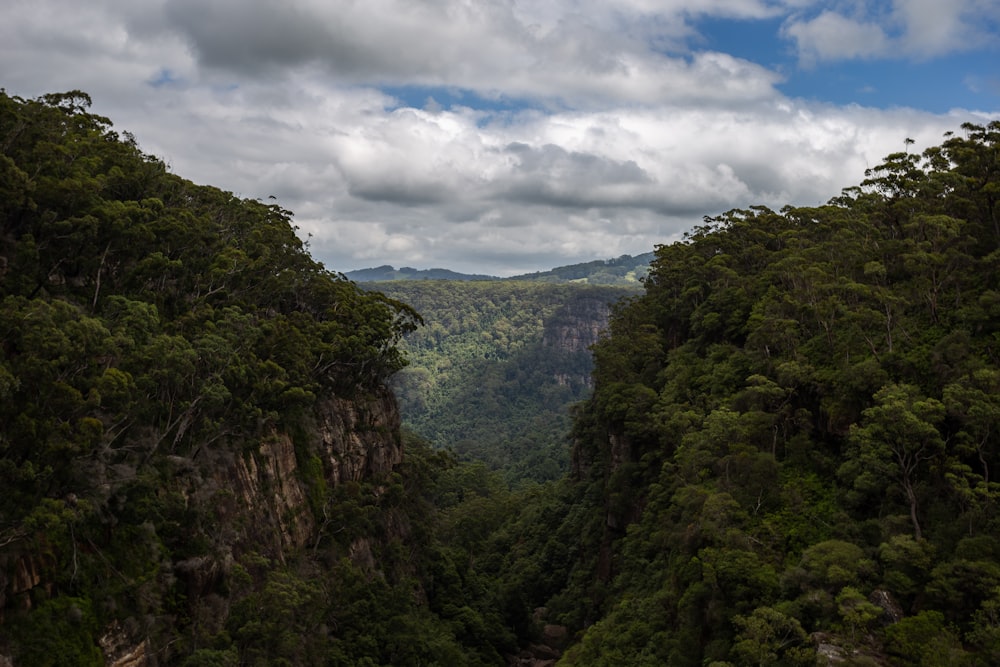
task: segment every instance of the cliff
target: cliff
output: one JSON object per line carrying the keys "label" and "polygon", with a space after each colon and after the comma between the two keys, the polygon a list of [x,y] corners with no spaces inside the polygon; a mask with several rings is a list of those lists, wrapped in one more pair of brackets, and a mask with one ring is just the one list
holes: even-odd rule
{"label": "cliff", "polygon": [[556,354],[564,355],[568,362],[553,370],[553,378],[559,386],[567,387],[581,385],[589,389],[593,387],[591,375],[590,348],[598,342],[602,334],[607,330],[610,311],[610,303],[606,297],[590,296],[585,293],[568,301],[545,320],[542,338],[542,348]]}
{"label": "cliff", "polygon": [[[162,554],[156,568],[158,583],[151,592],[160,597],[174,590],[183,593],[191,607],[224,594],[232,584],[233,568],[250,554],[277,564],[291,562],[316,545],[328,514],[338,510],[333,498],[339,486],[349,483],[385,482],[403,460],[399,413],[392,393],[383,387],[359,398],[332,397],[317,401],[314,412],[296,437],[276,429],[253,444],[246,443],[236,451],[224,445],[202,447],[192,456],[165,456],[156,463],[161,484],[154,495],[173,497],[185,515],[193,519],[176,548]],[[100,554],[91,539],[81,534],[68,547],[43,554],[11,543],[0,558],[0,607],[6,617],[28,613],[61,592],[60,571],[93,555],[81,553],[88,547]],[[158,613],[151,618],[112,614],[95,637],[107,665],[139,667],[156,664],[171,652],[156,641],[175,621]],[[372,557],[371,535],[358,535],[339,549],[369,571],[377,566]],[[149,516],[143,524],[148,534],[132,546],[137,549],[156,550],[178,526],[160,526],[156,516]],[[110,504],[127,492],[128,480],[118,480],[110,491]],[[225,611],[214,620],[223,628],[229,617]],[[115,471],[106,471],[102,478],[111,479]],[[10,662],[14,667],[31,662]]]}

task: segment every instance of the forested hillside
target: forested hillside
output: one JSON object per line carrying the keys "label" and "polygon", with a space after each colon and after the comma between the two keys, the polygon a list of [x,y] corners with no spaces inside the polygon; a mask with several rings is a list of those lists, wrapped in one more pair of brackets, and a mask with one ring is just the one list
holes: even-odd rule
{"label": "forested hillside", "polygon": [[611,334],[596,347],[595,393],[575,422],[575,504],[567,519],[582,538],[566,548],[577,557],[564,568],[566,586],[550,604],[553,613],[584,634],[559,665],[810,665],[830,659],[841,664],[977,665],[1000,664],[1000,483],[1000,121],[984,127],[969,125],[922,154],[896,153],[826,206],[773,211],[759,206],[708,219],[679,243],[658,248],[643,298],[627,302],[612,317]]}
{"label": "forested hillside", "polygon": [[[495,293],[418,283],[391,294],[364,290],[313,261],[292,228],[290,211],[183,180],[90,110],[87,95],[73,92],[28,101],[0,94],[0,663],[15,665],[552,665],[924,665],[1000,665],[1000,219],[1000,122],[967,126],[923,154],[897,153],[824,207],[754,208],[707,219],[681,242],[658,248],[641,296],[619,300],[593,354],[592,395],[573,413],[569,475],[515,491],[484,463],[461,462],[400,429],[400,414],[387,384],[404,365],[403,336],[416,374],[398,377],[404,401],[428,401],[426,370],[451,354],[467,365],[426,424],[451,440],[465,402],[490,430],[514,428],[488,412],[490,397],[530,388],[558,351],[583,348],[578,325],[611,291],[552,291],[515,282]],[[554,440],[507,453],[554,452]],[[519,305],[537,297],[551,310],[527,311]],[[529,402],[565,398],[549,386]],[[573,374],[565,386],[583,392],[584,376]],[[516,472],[514,458],[489,463]]]}
{"label": "forested hillside", "polygon": [[654,255],[651,251],[637,256],[623,255],[613,259],[593,261],[558,267],[551,270],[513,276],[510,280],[525,280],[538,282],[555,283],[572,282],[595,285],[628,285],[635,286],[645,278]]}
{"label": "forested hillside", "polygon": [[397,341],[420,321],[413,309],[377,293],[367,292],[313,261],[290,225],[290,212],[175,177],[158,158],[141,153],[133,137],[113,131],[110,120],[91,114],[87,95],[75,92],[27,100],[0,94],[0,662],[18,667],[101,665],[497,665],[519,645],[512,628],[529,616],[512,589],[486,584],[469,573],[465,505],[488,502],[498,517],[512,511],[511,496],[483,468],[460,466],[418,441],[402,442],[397,406],[385,383],[404,363]]}
{"label": "forested hillside", "polygon": [[463,459],[481,461],[502,472],[510,482],[554,480],[569,471],[570,406],[590,395],[592,362],[591,348],[606,325],[611,304],[638,293],[635,289],[581,284],[546,284],[505,280],[488,282],[404,281],[366,284],[417,309],[425,324],[407,335],[399,344],[409,360],[408,366],[393,377],[392,385],[399,401],[404,425],[436,446],[451,449]]}

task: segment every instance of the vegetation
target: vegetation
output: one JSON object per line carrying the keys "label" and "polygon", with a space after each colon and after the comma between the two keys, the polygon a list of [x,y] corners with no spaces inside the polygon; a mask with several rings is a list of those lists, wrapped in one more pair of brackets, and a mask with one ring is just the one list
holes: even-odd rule
{"label": "vegetation", "polygon": [[651,252],[636,256],[624,255],[610,260],[600,260],[559,267],[547,271],[513,276],[511,280],[524,280],[551,283],[560,283],[571,282],[595,285],[636,285],[644,279],[649,270],[649,266],[655,254]]}
{"label": "vegetation", "polygon": [[610,304],[637,293],[628,288],[574,284],[547,284],[505,280],[489,282],[421,281],[368,283],[375,289],[414,307],[422,315],[425,325],[405,337],[400,346],[411,363],[391,381],[406,426],[438,447],[453,449],[462,460],[480,461],[503,473],[508,482],[555,480],[568,472],[569,450],[570,406],[589,396],[592,356],[589,347],[606,324]]}
{"label": "vegetation", "polygon": [[[120,642],[162,665],[501,665],[519,650],[569,630],[565,665],[812,665],[821,653],[845,664],[986,665],[1000,662],[1000,484],[995,478],[1000,465],[1000,122],[968,126],[922,154],[897,153],[824,207],[740,210],[707,220],[679,243],[657,248],[643,295],[616,303],[607,333],[594,348],[593,393],[573,415],[571,473],[556,481],[512,489],[485,464],[463,461],[371,415],[392,375],[404,365],[403,337],[418,369],[450,345],[492,392],[512,392],[533,380],[503,376],[522,354],[543,370],[545,357],[529,348],[581,291],[553,299],[551,315],[529,315],[515,304],[550,292],[512,283],[487,299],[471,285],[448,322],[445,308],[418,334],[421,288],[432,298],[439,288],[418,282],[403,299],[364,290],[311,260],[284,210],[182,180],[89,110],[86,94],[68,93],[29,101],[0,94],[0,655],[18,665],[100,665]],[[367,436],[406,452],[403,463],[345,480],[322,448],[320,423],[333,400],[347,403]],[[241,496],[249,487],[227,471],[272,468],[281,443],[291,446],[291,481],[260,471],[267,498],[288,500],[279,516]],[[407,402],[429,397],[400,381]],[[459,418],[439,425],[447,440]],[[293,503],[287,485],[304,493]]]}
{"label": "vegetation", "polygon": [[682,242],[658,248],[644,296],[616,309],[609,336],[596,347],[595,392],[575,423],[577,503],[589,508],[591,525],[573,551],[592,556],[586,574],[549,602],[554,612],[583,635],[560,665],[658,664],[685,665],[814,664],[820,642],[849,664],[979,665],[997,662],[1000,547],[997,517],[1000,397],[1000,310],[1000,122],[970,126],[920,155],[898,152],[826,206],[773,211],[759,206],[708,219]]}
{"label": "vegetation", "polygon": [[349,279],[359,282],[379,282],[405,280],[417,280],[484,281],[496,280],[496,277],[478,274],[464,274],[444,269],[435,269],[421,270],[410,267],[402,267],[398,270],[388,264],[378,267],[351,271],[345,274]]}
{"label": "vegetation", "polygon": [[[430,537],[435,476],[452,464],[413,446],[406,467],[341,484],[321,454],[316,425],[330,400],[353,400],[359,412],[385,394],[384,382],[405,363],[397,342],[420,321],[414,310],[379,293],[364,291],[310,259],[284,210],[169,175],[161,161],[140,151],[132,137],[112,131],[110,121],[90,113],[87,95],[75,92],[27,100],[0,94],[0,490],[0,653],[20,665],[103,665],[101,641],[144,647],[150,660],[166,665],[335,664],[496,664],[495,647],[481,638],[479,613],[445,606],[446,587],[424,585],[434,554]],[[270,484],[269,497],[284,493],[286,481],[262,475],[251,483],[233,471],[270,468],[275,446],[289,439],[294,443],[293,483],[305,485],[309,496],[300,506],[287,499],[286,515],[270,518],[264,497],[251,516],[243,495],[256,484]],[[315,527],[303,540],[281,535],[291,526]],[[380,436],[388,447],[400,437],[392,432]],[[487,633],[510,640],[503,628]]]}

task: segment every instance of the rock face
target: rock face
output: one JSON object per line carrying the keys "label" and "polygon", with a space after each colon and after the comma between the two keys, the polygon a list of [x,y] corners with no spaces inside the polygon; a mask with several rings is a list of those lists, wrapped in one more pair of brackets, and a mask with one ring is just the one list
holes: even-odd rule
{"label": "rock face", "polygon": [[281,553],[308,545],[316,527],[316,519],[311,513],[308,498],[310,480],[302,469],[303,459],[311,459],[319,465],[327,486],[334,487],[342,483],[379,477],[390,473],[402,460],[403,453],[399,433],[400,418],[395,400],[388,390],[383,389],[374,395],[350,399],[338,397],[325,398],[317,404],[314,427],[303,438],[308,441],[298,443],[287,433],[273,433],[262,441],[256,449],[233,461],[226,472],[213,474],[213,485],[229,488],[233,493],[233,501],[228,507],[222,506],[221,523],[244,524],[247,517],[254,517],[245,530],[231,538],[236,542],[250,542],[270,556],[280,558]]}
{"label": "rock face", "polygon": [[153,664],[151,660],[149,642],[144,640],[136,644],[131,644],[127,634],[119,623],[115,622],[108,627],[102,635],[97,639],[105,658],[106,664],[110,667],[144,667]]}
{"label": "rock face", "polygon": [[[318,482],[309,475],[321,474],[327,487],[388,475],[402,461],[403,453],[399,432],[400,418],[395,399],[388,389],[380,388],[372,394],[350,398],[330,397],[317,402],[313,423],[306,433],[295,436],[277,431],[262,439],[258,446],[233,459],[220,452],[204,455],[212,464],[188,467],[187,489],[192,502],[213,504],[217,516],[217,557],[196,557],[174,564],[174,575],[186,582],[189,596],[205,596],[225,575],[233,561],[233,554],[251,549],[282,563],[288,555],[313,543],[318,521],[309,504],[310,485]],[[127,638],[119,626],[106,629],[102,646],[108,664],[124,667],[151,667],[147,639],[140,637]],[[348,556],[366,566],[371,558],[370,550],[363,540],[350,548]],[[314,466],[313,470],[304,470],[305,461]]]}
{"label": "rock face", "polygon": [[545,324],[542,342],[542,347],[565,357],[578,357],[579,363],[566,363],[566,369],[555,373],[553,378],[559,386],[593,388],[591,375],[592,365],[590,347],[595,344],[608,325],[610,310],[607,301],[594,297],[579,297],[569,302],[559,309]]}
{"label": "rock face", "polygon": [[597,342],[602,331],[606,330],[610,312],[608,304],[605,300],[591,297],[576,298],[564,306],[546,323],[542,342],[545,347],[567,352],[587,352],[591,346]]}
{"label": "rock face", "polygon": [[389,473],[402,461],[403,453],[399,437],[400,417],[394,396],[387,390],[383,390],[364,401],[351,401],[335,398],[322,402],[319,409],[320,420],[319,429],[322,450],[330,471],[330,480],[335,484],[381,476]]}
{"label": "rock face", "polygon": [[[208,486],[200,479],[194,492],[205,496],[206,489],[226,488],[232,492],[231,501],[217,505],[221,525],[240,527],[230,538],[237,548],[243,543],[252,543],[257,550],[280,559],[282,553],[309,545],[316,527],[316,519],[312,514],[308,498],[310,484],[319,481],[308,476],[321,474],[328,487],[388,475],[402,460],[403,453],[399,433],[400,418],[394,397],[386,388],[372,395],[353,398],[331,397],[318,402],[315,412],[315,422],[298,442],[288,433],[275,432],[261,441],[259,446],[226,465],[215,464]],[[302,465],[308,461],[316,467],[305,472]]]}
{"label": "rock face", "polygon": [[[293,433],[274,430],[252,443],[214,442],[185,457],[173,455],[163,457],[170,491],[180,494],[186,504],[212,519],[202,528],[211,545],[201,554],[170,563],[169,568],[189,600],[214,596],[240,555],[252,551],[281,564],[298,551],[312,546],[322,517],[314,517],[316,488],[332,489],[342,484],[375,479],[388,475],[403,459],[400,431],[400,417],[395,399],[387,388],[381,387],[349,398],[336,396],[321,399]],[[46,577],[54,569],[30,553],[0,565],[0,624],[3,620],[3,610],[27,610],[31,607],[32,592],[53,587]],[[95,637],[107,664],[119,667],[150,667],[157,663],[157,652],[144,630],[115,621]],[[373,567],[370,544],[361,539],[345,554],[363,566]],[[0,666],[6,658],[0,653]]]}

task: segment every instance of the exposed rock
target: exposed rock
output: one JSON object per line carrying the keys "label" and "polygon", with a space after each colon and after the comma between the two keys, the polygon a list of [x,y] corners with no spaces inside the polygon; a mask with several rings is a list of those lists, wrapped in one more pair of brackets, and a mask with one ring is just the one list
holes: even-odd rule
{"label": "exposed rock", "polygon": [[143,640],[137,643],[132,641],[123,627],[116,621],[106,628],[104,632],[98,639],[98,643],[103,653],[108,667],[152,667],[148,640]]}
{"label": "exposed rock", "polygon": [[889,591],[882,589],[875,589],[869,597],[869,601],[883,610],[882,621],[886,624],[893,624],[899,622],[904,617],[904,613],[901,607]]}
{"label": "exposed rock", "polygon": [[846,659],[843,648],[834,644],[820,643],[816,647],[817,665],[833,665],[843,663]]}
{"label": "exposed rock", "polygon": [[388,390],[382,389],[374,395],[350,399],[335,397],[320,401],[316,410],[316,421],[307,443],[299,443],[300,452],[290,435],[275,432],[265,439],[254,449],[234,458],[226,452],[204,455],[203,468],[209,470],[210,480],[191,478],[191,492],[198,503],[213,506],[221,531],[231,533],[218,539],[223,550],[236,544],[252,545],[254,549],[273,558],[282,559],[286,552],[312,544],[317,523],[309,505],[308,484],[300,468],[300,456],[316,456],[322,463],[323,473],[329,486],[387,475],[402,461],[403,454],[399,431],[400,418],[394,397]]}
{"label": "exposed rock", "polygon": [[854,644],[845,638],[832,634],[817,632],[809,636],[816,650],[816,664],[821,667],[833,666],[845,664],[859,664],[877,666],[894,664],[885,656],[873,651],[871,646],[859,648],[848,648]]}
{"label": "exposed rock", "polygon": [[394,396],[388,390],[384,390],[364,401],[334,398],[321,403],[319,411],[320,422],[319,428],[322,447],[332,471],[331,477],[334,484],[384,475],[389,473],[403,460],[402,443],[398,438],[400,417]]}
{"label": "exposed rock", "polygon": [[545,645],[556,648],[561,650],[566,647],[568,640],[568,630],[566,626],[553,624],[545,624],[542,633],[542,640]]}
{"label": "exposed rock", "polygon": [[[166,458],[174,488],[188,505],[208,510],[212,516],[205,535],[212,541],[207,551],[172,564],[170,575],[185,583],[189,600],[210,599],[231,570],[241,551],[253,550],[270,559],[281,561],[296,550],[314,544],[317,525],[308,494],[316,471],[323,476],[328,487],[386,476],[402,461],[403,451],[399,432],[400,418],[394,397],[384,386],[367,395],[349,398],[333,397],[318,401],[312,422],[303,424],[304,433],[296,436],[276,431],[255,443],[228,442],[228,446],[204,446],[187,457],[172,455]],[[27,555],[0,562],[0,610],[29,609],[32,589],[51,585],[47,580],[50,567],[41,557]],[[138,630],[129,631],[116,621],[97,638],[108,665],[119,667],[153,667],[156,663],[156,649]],[[371,543],[360,538],[350,546],[350,558],[366,569],[376,569]],[[320,465],[304,474],[302,464],[309,459],[319,460]],[[229,610],[219,607],[220,623]],[[106,474],[94,484],[105,482]]]}
{"label": "exposed rock", "polygon": [[307,506],[306,492],[298,473],[298,466],[294,445],[290,437],[283,434],[276,434],[261,443],[257,452],[243,456],[235,462],[234,476],[236,483],[233,490],[242,501],[243,516],[254,517],[254,523],[263,523],[274,526],[279,537],[281,550],[306,545],[314,526],[311,515],[304,511]]}
{"label": "exposed rock", "polygon": [[352,562],[360,568],[369,572],[374,570],[376,563],[374,555],[371,548],[371,544],[369,540],[365,538],[359,538],[350,545],[348,552],[348,556]]}
{"label": "exposed rock", "polygon": [[11,567],[0,561],[0,565],[5,572],[0,572],[0,623],[4,620],[3,610],[7,605],[26,610],[32,607],[30,592],[38,586],[43,586],[45,590],[49,590],[50,586],[43,578],[45,563],[42,557],[31,554],[16,557]]}
{"label": "exposed rock", "polygon": [[555,661],[561,656],[561,652],[558,650],[546,645],[538,644],[529,645],[528,650],[536,660],[541,661],[551,660]]}
{"label": "exposed rock", "polygon": [[[516,655],[507,656],[508,666],[513,667],[549,667],[556,664],[561,655],[561,650],[565,645],[567,638],[567,630],[564,625],[544,624],[541,637],[542,643],[531,644]],[[534,609],[532,616],[534,623],[542,625],[548,614],[548,609],[544,607],[539,607]]]}
{"label": "exposed rock", "polygon": [[42,579],[40,564],[31,555],[18,559],[15,565],[14,572],[11,584],[11,593],[16,595],[30,590],[40,584]]}
{"label": "exposed rock", "polygon": [[554,657],[542,657],[535,654],[532,649],[537,647],[531,647],[531,649],[523,650],[517,656],[508,656],[508,663],[509,667],[554,667],[558,660],[558,654]]}
{"label": "exposed rock", "polygon": [[569,352],[586,352],[598,341],[601,334],[608,326],[609,306],[604,300],[596,298],[582,298],[574,300],[563,307],[546,323],[543,339],[543,346]]}

